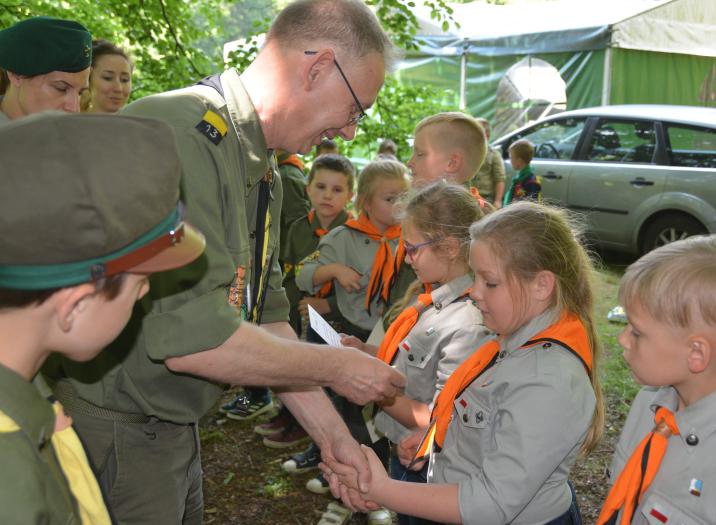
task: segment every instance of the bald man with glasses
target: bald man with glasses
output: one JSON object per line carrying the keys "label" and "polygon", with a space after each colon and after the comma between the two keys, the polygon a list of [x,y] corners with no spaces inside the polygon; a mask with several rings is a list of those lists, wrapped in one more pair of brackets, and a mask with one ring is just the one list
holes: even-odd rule
{"label": "bald man with glasses", "polygon": [[325,460],[339,468],[354,469],[361,479],[369,476],[365,458],[320,387],[325,386],[358,403],[393,397],[404,385],[404,376],[362,352],[298,342],[288,323],[288,307],[278,263],[279,224],[282,190],[272,150],[307,153],[325,137],[352,140],[359,122],[374,102],[395,51],[373,13],[359,0],[300,0],[288,5],[277,17],[257,58],[244,72],[231,69],[186,88],[141,99],[125,108],[124,114],[158,118],[169,124],[175,133],[183,169],[182,185],[187,221],[205,232],[207,244],[205,255],[186,268],[156,275],[151,281],[151,290],[114,346],[87,365],[63,361],[57,391],[64,398],[89,453],[117,523],[201,523],[203,509],[197,421],[217,403],[224,384],[275,386],[281,399],[320,446]]}

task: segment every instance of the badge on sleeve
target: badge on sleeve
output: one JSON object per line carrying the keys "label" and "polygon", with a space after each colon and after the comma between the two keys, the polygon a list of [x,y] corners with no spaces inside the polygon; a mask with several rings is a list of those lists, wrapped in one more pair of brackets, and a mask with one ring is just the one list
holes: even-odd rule
{"label": "badge on sleeve", "polygon": [[210,110],[208,110],[203,116],[201,121],[197,124],[196,129],[210,140],[213,144],[218,145],[227,133],[228,127],[225,121],[216,113]]}

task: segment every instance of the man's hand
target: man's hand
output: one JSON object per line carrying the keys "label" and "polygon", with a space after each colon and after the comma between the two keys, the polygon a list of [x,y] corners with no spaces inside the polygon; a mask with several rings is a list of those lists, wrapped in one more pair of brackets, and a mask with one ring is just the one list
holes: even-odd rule
{"label": "man's hand", "polygon": [[309,304],[317,313],[323,315],[330,313],[331,309],[328,300],[324,298],[311,297],[309,296],[301,299],[298,304],[298,312],[302,317],[307,318],[308,316],[308,308]]}
{"label": "man's hand", "polygon": [[363,353],[359,350],[351,348],[343,348],[337,362],[337,366],[331,382],[328,386],[336,392],[356,404],[363,405],[371,401],[380,401],[387,398],[392,398],[401,393],[405,385],[405,377],[395,369],[375,358]]}
{"label": "man's hand", "polygon": [[349,293],[360,291],[361,287],[360,282],[362,276],[354,269],[344,265],[336,263],[334,263],[334,267],[332,272],[336,281]]}

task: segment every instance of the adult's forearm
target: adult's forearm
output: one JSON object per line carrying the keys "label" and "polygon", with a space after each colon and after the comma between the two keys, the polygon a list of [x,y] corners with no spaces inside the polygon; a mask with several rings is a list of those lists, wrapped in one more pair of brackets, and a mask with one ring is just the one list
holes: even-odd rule
{"label": "adult's forearm", "polygon": [[288,339],[290,327],[287,323],[274,323],[267,325],[265,330],[245,321],[223,344],[215,348],[184,356],[171,358],[165,361],[168,368],[174,372],[192,374],[222,383],[264,386],[317,386],[329,383],[336,367],[335,358],[337,354],[330,346],[310,344]]}
{"label": "adult's forearm", "polygon": [[337,435],[341,434],[346,437],[350,436],[348,429],[323,389],[316,387],[309,387],[302,389],[288,389],[282,390],[277,394],[284,404],[298,420],[303,428],[313,439],[320,448],[325,448],[326,444],[334,442]]}

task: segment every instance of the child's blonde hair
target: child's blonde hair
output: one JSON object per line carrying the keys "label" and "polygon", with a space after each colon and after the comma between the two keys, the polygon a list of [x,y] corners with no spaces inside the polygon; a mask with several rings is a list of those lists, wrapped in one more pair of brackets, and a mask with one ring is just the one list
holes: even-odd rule
{"label": "child's blonde hair", "polygon": [[478,122],[475,118],[461,112],[443,112],[425,118],[419,122],[414,131],[414,136],[429,127],[435,127],[437,132],[430,135],[432,141],[440,150],[449,150],[456,147],[463,153],[467,170],[471,175],[476,173],[483,163],[487,153],[487,142],[484,128]]}
{"label": "child's blonde hair", "polygon": [[579,241],[580,235],[563,210],[531,202],[518,202],[489,215],[471,227],[470,231],[472,239],[487,243],[496,255],[502,266],[506,276],[519,284],[522,291],[521,283],[529,282],[541,271],[548,271],[555,275],[555,289],[552,306],[577,315],[586,328],[593,355],[593,363],[589,376],[597,401],[589,431],[580,451],[586,454],[596,446],[603,432],[604,420],[604,406],[599,377],[599,367],[601,348],[593,318],[593,267],[587,252]]}
{"label": "child's blonde hair", "polygon": [[692,237],[668,244],[648,253],[629,266],[620,283],[619,296],[620,303],[627,309],[638,304],[648,315],[658,322],[681,328],[688,328],[696,321],[701,321],[716,328],[716,235]]}
{"label": "child's blonde hair", "polygon": [[529,140],[525,139],[519,139],[513,143],[509,146],[508,151],[514,154],[514,156],[528,164],[532,161],[534,154],[534,146]]}
{"label": "child's blonde hair", "polygon": [[378,182],[386,180],[398,180],[404,182],[406,191],[409,185],[408,172],[407,167],[399,161],[388,159],[379,159],[370,162],[364,167],[359,176],[358,183],[356,205],[356,209],[360,212],[364,211],[363,205],[373,197]]}

